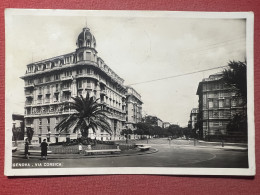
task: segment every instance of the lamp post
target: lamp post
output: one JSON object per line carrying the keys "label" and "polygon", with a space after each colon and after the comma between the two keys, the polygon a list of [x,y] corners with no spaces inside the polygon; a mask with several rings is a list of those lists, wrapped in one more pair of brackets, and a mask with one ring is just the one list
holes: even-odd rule
{"label": "lamp post", "polygon": [[50,142],[50,139],[51,131],[48,131],[47,140],[47,142]]}

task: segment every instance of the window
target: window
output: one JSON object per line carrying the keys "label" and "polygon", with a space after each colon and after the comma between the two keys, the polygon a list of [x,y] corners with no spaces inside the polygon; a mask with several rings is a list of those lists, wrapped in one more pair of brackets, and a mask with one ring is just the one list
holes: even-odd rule
{"label": "window", "polygon": [[207,129],[208,125],[207,122],[203,122],[203,129]]}
{"label": "window", "polygon": [[59,100],[59,96],[56,92],[55,97],[55,98],[54,102],[58,102]]}
{"label": "window", "polygon": [[52,81],[51,80],[51,76],[47,76],[45,80],[46,80],[46,82]]}
{"label": "window", "polygon": [[209,103],[209,108],[213,108],[213,101],[211,100],[209,100],[208,105]]}
{"label": "window", "polygon": [[219,114],[218,111],[214,111],[213,114],[213,118],[218,118]]}
{"label": "window", "polygon": [[43,78],[39,78],[38,81],[38,83],[43,83]]}
{"label": "window", "polygon": [[209,111],[209,118],[212,118],[213,116],[213,111]]}
{"label": "window", "polygon": [[89,79],[87,81],[87,88],[91,88],[91,83]]}
{"label": "window", "polygon": [[80,53],[79,54],[79,61],[83,61],[83,52],[82,52]]}
{"label": "window", "polygon": [[55,123],[58,124],[59,122],[59,117],[56,117],[55,119]]}
{"label": "window", "polygon": [[82,69],[77,69],[77,74],[82,74]]}
{"label": "window", "polygon": [[51,124],[50,123],[50,118],[47,118],[47,125]]}
{"label": "window", "polygon": [[42,87],[39,87],[38,95],[42,95]]}
{"label": "window", "polygon": [[64,99],[66,100],[70,100],[71,95],[69,94],[65,94]]}
{"label": "window", "polygon": [[90,60],[89,61],[91,60],[91,53],[90,52],[86,52],[86,60]]}
{"label": "window", "polygon": [[66,71],[65,74],[65,78],[67,76],[71,76],[72,75],[72,71]]}
{"label": "window", "polygon": [[60,78],[60,74],[56,74],[55,76],[55,80],[59,80]]}
{"label": "window", "polygon": [[215,99],[213,102],[214,104],[214,108],[218,108],[219,107],[218,102],[219,101]]}
{"label": "window", "polygon": [[66,89],[70,88],[70,84],[71,83],[67,82],[65,84],[64,82],[63,88]]}
{"label": "window", "polygon": [[59,90],[59,84],[56,84],[55,89],[56,92],[60,91]]}
{"label": "window", "polygon": [[42,120],[43,119],[39,118],[39,125],[42,125]]}
{"label": "window", "polygon": [[83,84],[82,80],[79,80],[78,83],[78,88],[81,89],[82,89],[83,85]]}
{"label": "window", "polygon": [[219,117],[222,118],[224,117],[224,111],[219,111]]}
{"label": "window", "polygon": [[232,100],[231,103],[232,101],[232,105],[233,107],[237,105],[237,104],[236,100]]}
{"label": "window", "polygon": [[230,99],[225,99],[225,106],[230,106]]}
{"label": "window", "polygon": [[219,122],[213,122],[213,126],[216,127],[220,126],[219,125]]}
{"label": "window", "polygon": [[223,106],[223,100],[220,100],[219,103],[219,108],[222,108]]}

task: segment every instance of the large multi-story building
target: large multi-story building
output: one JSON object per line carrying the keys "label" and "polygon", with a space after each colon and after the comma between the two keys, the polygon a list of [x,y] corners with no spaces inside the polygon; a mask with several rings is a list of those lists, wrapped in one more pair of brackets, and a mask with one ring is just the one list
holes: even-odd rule
{"label": "large multi-story building", "polygon": [[223,75],[222,73],[218,73],[209,76],[209,78],[205,78],[200,82],[197,90],[197,94],[199,97],[199,112],[198,116],[199,130],[199,138],[206,139],[216,135],[227,135],[227,125],[231,119],[234,114],[243,112],[246,109],[242,107],[243,103],[242,98],[237,96],[235,90],[225,85],[222,79]]}
{"label": "large multi-story building", "polygon": [[[32,63],[27,65],[26,74],[21,77],[25,83],[25,94],[26,98],[25,107],[25,124],[26,128],[33,128],[34,132],[32,142],[41,142],[44,138],[49,142],[57,142],[64,141],[68,139],[76,139],[80,133],[65,132],[61,133],[56,131],[55,126],[66,116],[73,113],[73,111],[64,109],[64,103],[72,101],[71,97],[81,95],[86,96],[87,93],[100,99],[99,102],[103,104],[103,109],[109,111],[109,120],[112,131],[112,136],[101,129],[94,133],[90,131],[90,137],[103,140],[112,140],[120,138],[120,131],[125,128],[126,116],[126,93],[128,98],[129,102],[136,101],[141,101],[138,93],[130,97],[127,92],[130,88],[127,89],[124,85],[124,80],[117,75],[97,54],[96,47],[96,40],[89,28],[84,28],[78,36],[76,43],[77,47],[75,51],[70,53]],[[137,107],[135,116],[136,120],[141,117],[139,113],[141,111],[140,102]],[[128,104],[128,110],[135,104]]]}
{"label": "large multi-story building", "polygon": [[191,129],[194,129],[197,122],[197,119],[199,111],[198,108],[192,108],[191,112],[190,113],[190,119],[188,125]]}
{"label": "large multi-story building", "polygon": [[129,86],[127,86],[126,101],[126,127],[131,129],[134,130],[136,129],[136,124],[142,121],[142,105],[143,103],[141,99],[141,96],[136,90]]}

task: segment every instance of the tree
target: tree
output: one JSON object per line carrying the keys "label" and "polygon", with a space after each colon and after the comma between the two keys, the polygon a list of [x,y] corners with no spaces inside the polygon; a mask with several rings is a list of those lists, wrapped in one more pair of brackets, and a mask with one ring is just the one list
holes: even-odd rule
{"label": "tree", "polygon": [[107,120],[107,114],[110,112],[103,110],[102,109],[102,104],[98,103],[99,98],[95,100],[94,97],[90,97],[89,93],[88,92],[85,99],[82,95],[80,96],[72,97],[72,98],[74,102],[69,103],[65,105],[64,109],[68,109],[73,110],[76,112],[66,117],[55,127],[59,132],[71,130],[72,130],[74,134],[75,132],[80,131],[83,137],[87,138],[89,134],[89,130],[92,129],[94,133],[98,128],[100,128],[107,132],[111,134],[111,129],[109,124]]}
{"label": "tree", "polygon": [[231,121],[230,122],[227,126],[228,133],[229,132],[233,132],[237,133],[239,132],[245,134],[247,133],[247,121],[245,117],[241,114],[235,114]]}
{"label": "tree", "polygon": [[27,135],[29,143],[31,143],[31,142],[34,132],[33,128],[29,127],[27,129]]}
{"label": "tree", "polygon": [[239,132],[247,136],[247,113],[245,108],[247,104],[247,67],[246,62],[242,62],[230,61],[228,65],[229,65],[229,69],[225,69],[223,72],[223,82],[236,91],[236,96],[242,98],[243,102],[242,104],[243,108],[244,108],[242,113],[234,115],[231,120],[227,126],[227,130],[229,133],[232,132]]}
{"label": "tree", "polygon": [[234,61],[230,61],[228,64],[229,68],[223,70],[223,79],[224,83],[235,90],[236,90],[237,94],[237,96],[240,96],[243,100],[244,104],[248,103],[247,102],[247,67],[246,62],[242,62],[238,61],[239,62]]}

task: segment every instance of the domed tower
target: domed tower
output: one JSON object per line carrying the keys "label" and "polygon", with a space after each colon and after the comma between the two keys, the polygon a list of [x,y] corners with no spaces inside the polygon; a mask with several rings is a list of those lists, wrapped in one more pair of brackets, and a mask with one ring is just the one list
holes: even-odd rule
{"label": "domed tower", "polygon": [[85,26],[82,31],[78,36],[76,44],[77,46],[76,52],[76,56],[77,62],[82,61],[96,61],[96,54],[97,52],[95,48],[96,48],[96,40],[94,36],[90,31],[90,29],[86,27]]}
{"label": "domed tower", "polygon": [[78,48],[84,47],[93,48],[95,49],[96,47],[96,40],[95,38],[91,33],[89,28],[86,27],[82,29],[84,30],[79,34],[76,45],[77,45]]}

